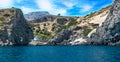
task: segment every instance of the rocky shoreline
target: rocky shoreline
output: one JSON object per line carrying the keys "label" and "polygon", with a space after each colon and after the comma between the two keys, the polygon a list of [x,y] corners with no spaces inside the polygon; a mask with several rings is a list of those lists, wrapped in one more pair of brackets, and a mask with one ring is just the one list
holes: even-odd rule
{"label": "rocky shoreline", "polygon": [[[112,45],[112,46],[116,45],[120,45],[120,10],[120,0],[115,0],[113,4],[113,5],[101,10],[101,12],[99,11],[81,18],[77,17],[72,17],[56,16],[48,15],[48,12],[43,15],[46,15],[47,14],[47,16],[42,17],[39,19],[37,19],[37,24],[36,22],[29,22],[25,19],[23,14],[21,10],[17,8],[5,9],[1,10],[0,12],[1,16],[0,17],[0,21],[2,22],[0,25],[0,46],[7,46],[28,45],[32,45],[36,46],[37,45],[42,46],[46,45],[45,46],[49,45],[50,46],[57,46],[57,45],[61,46],[65,46],[70,45],[70,46],[89,45]],[[48,40],[41,41],[39,40],[34,40],[34,36],[37,36],[42,38],[42,40],[45,38]],[[32,20],[33,20],[36,13],[31,17],[33,17]],[[29,16],[26,15],[27,18],[30,18],[28,17],[32,14],[29,14]],[[31,23],[33,26],[31,26],[28,24]],[[34,26],[38,26],[34,28],[33,25]],[[100,19],[95,19],[98,18]],[[95,21],[98,20],[100,21]],[[4,20],[4,25],[3,23]],[[37,15],[39,15],[38,13]],[[38,16],[37,18],[39,18]]]}

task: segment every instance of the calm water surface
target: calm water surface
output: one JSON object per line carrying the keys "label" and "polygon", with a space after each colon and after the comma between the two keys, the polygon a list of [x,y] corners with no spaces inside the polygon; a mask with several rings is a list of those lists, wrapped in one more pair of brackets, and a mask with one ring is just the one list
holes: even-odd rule
{"label": "calm water surface", "polygon": [[0,47],[0,62],[120,62],[120,46],[15,46],[13,47]]}

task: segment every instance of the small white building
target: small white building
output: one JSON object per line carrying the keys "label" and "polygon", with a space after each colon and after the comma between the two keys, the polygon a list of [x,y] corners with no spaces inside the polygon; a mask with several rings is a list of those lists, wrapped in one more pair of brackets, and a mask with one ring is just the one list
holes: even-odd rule
{"label": "small white building", "polygon": [[38,41],[39,40],[38,36],[35,36],[34,39],[34,41]]}

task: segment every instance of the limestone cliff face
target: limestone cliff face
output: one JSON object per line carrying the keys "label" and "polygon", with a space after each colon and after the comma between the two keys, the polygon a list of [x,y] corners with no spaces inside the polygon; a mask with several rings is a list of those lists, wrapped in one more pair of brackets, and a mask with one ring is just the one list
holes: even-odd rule
{"label": "limestone cliff face", "polygon": [[120,41],[120,0],[115,0],[114,5],[113,3],[111,10],[110,8],[110,12],[106,20],[102,25],[103,26],[101,26],[96,29],[96,33],[92,34],[92,36],[90,38],[91,43],[94,44],[103,44],[116,43]]}
{"label": "limestone cliff face", "polygon": [[0,41],[1,39],[0,44],[3,45],[24,45],[29,43],[33,38],[33,34],[31,29],[28,25],[26,20],[25,19],[21,10],[20,9],[13,8],[9,9],[5,9],[1,10],[0,15],[1,15],[0,20],[1,23],[0,28],[1,28],[0,31],[4,33],[0,33]]}

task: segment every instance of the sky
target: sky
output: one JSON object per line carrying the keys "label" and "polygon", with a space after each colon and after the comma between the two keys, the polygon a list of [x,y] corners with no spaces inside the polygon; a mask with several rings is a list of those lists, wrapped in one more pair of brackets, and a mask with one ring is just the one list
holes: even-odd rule
{"label": "sky", "polygon": [[100,9],[112,4],[114,0],[0,0],[0,9],[9,8],[14,7],[19,8],[24,12],[22,13],[26,14],[30,12],[42,11],[46,11],[50,13],[51,14],[56,15],[60,13],[61,15],[66,16],[84,16],[92,12],[100,10]]}

